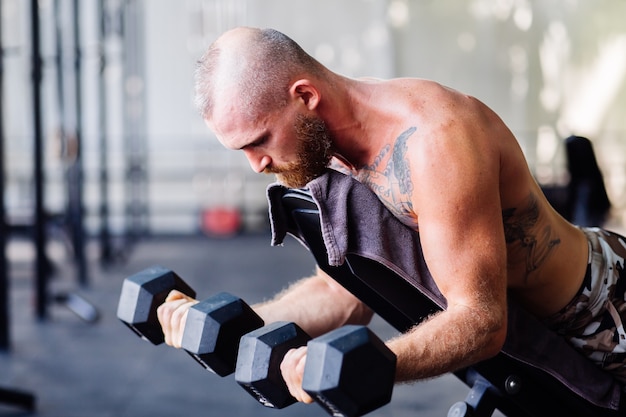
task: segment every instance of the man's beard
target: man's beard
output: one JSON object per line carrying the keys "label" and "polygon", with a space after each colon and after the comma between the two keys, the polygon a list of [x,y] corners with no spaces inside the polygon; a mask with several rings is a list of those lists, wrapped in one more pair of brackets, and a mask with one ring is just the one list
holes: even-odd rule
{"label": "man's beard", "polygon": [[275,173],[278,181],[290,188],[302,188],[309,182],[323,174],[329,165],[333,155],[332,148],[333,148],[331,135],[324,122],[321,118],[298,115],[294,125],[297,143],[297,161],[286,164],[282,166],[271,166],[263,172],[270,173]]}

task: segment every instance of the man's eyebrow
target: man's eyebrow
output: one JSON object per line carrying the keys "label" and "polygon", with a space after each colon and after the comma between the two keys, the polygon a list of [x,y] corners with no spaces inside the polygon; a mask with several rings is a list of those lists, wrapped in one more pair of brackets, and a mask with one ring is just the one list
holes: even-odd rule
{"label": "man's eyebrow", "polygon": [[268,139],[269,135],[267,132],[263,132],[251,141],[244,145],[239,148],[238,150],[244,150],[244,149],[253,147],[258,146],[262,144]]}

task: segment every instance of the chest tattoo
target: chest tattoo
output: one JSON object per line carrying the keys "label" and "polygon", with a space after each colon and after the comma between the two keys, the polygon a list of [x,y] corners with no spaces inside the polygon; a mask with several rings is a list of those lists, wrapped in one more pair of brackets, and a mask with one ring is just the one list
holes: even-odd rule
{"label": "chest tattoo", "polygon": [[390,211],[402,222],[413,227],[417,227],[416,218],[411,201],[413,186],[410,175],[410,166],[407,154],[408,148],[407,143],[412,134],[416,131],[416,127],[411,127],[398,136],[392,146],[388,145],[382,148],[372,164],[364,167],[359,176],[359,180],[373,190]]}

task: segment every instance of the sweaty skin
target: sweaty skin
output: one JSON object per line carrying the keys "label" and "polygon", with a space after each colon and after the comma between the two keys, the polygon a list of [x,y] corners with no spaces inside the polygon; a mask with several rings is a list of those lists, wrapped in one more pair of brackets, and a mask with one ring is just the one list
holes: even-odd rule
{"label": "sweaty skin", "polygon": [[[540,318],[559,312],[573,297],[581,285],[587,262],[587,242],[582,232],[563,219],[549,204],[528,168],[526,160],[515,137],[495,113],[478,100],[428,80],[406,78],[390,80],[350,79],[325,69],[321,74],[302,73],[292,78],[287,105],[279,111],[261,113],[253,118],[241,115],[239,97],[232,89],[221,89],[214,99],[219,104],[205,122],[226,148],[243,151],[256,172],[284,166],[295,160],[293,122],[299,114],[323,119],[333,140],[334,164],[368,186],[401,221],[419,231],[424,258],[437,285],[447,301],[447,309],[432,316],[409,331],[387,342],[397,356],[397,381],[414,381],[451,372],[496,355],[504,344],[507,328],[507,293]],[[367,324],[373,312],[319,270],[313,276],[301,280],[270,301],[253,307],[267,321],[294,320],[314,337],[346,323]],[[300,387],[306,354],[305,348],[289,351],[280,368],[292,394],[300,401],[313,401]],[[158,310],[165,331],[171,334],[169,344],[180,346],[178,329],[189,304],[173,299]],[[234,48],[245,39],[246,31],[236,29],[219,40],[225,48]]]}

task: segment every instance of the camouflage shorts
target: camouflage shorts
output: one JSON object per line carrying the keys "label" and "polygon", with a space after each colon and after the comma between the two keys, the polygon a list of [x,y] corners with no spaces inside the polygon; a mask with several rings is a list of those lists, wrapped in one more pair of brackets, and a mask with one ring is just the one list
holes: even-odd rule
{"label": "camouflage shorts", "polygon": [[545,321],[548,326],[561,334],[586,356],[602,368],[614,374],[619,379],[626,382],[626,304],[626,270],[624,264],[626,256],[626,238],[611,232],[597,228],[581,228],[587,236],[589,244],[589,262],[583,284],[576,297],[561,311]]}

